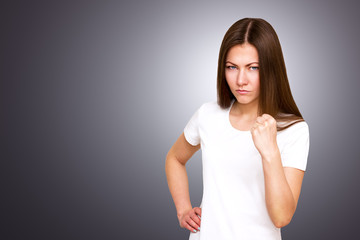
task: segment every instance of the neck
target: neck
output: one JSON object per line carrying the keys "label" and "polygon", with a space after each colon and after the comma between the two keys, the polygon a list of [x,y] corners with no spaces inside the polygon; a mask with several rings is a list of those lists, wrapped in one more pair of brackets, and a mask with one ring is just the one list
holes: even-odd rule
{"label": "neck", "polygon": [[251,103],[247,104],[240,104],[235,98],[235,101],[233,105],[233,113],[234,113],[240,117],[245,120],[255,120],[258,115],[258,101],[255,101]]}

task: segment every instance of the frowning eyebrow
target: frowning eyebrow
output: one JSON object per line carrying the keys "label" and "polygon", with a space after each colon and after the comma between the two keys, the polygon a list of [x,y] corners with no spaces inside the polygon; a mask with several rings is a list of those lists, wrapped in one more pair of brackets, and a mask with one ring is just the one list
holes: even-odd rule
{"label": "frowning eyebrow", "polygon": [[[246,66],[250,66],[252,64],[260,64],[257,62],[252,62],[245,65]],[[238,66],[230,61],[226,61],[226,63],[229,63],[235,66]]]}

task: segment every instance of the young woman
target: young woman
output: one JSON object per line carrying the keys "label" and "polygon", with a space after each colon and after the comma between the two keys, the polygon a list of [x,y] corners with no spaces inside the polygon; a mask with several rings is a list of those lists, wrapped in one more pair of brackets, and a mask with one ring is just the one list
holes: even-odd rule
{"label": "young woman", "polygon": [[[290,223],[297,206],[309,150],[309,129],[297,107],[291,93],[287,76],[281,48],[277,35],[271,25],[263,19],[246,18],[238,21],[231,26],[225,35],[219,53],[217,85],[217,101],[205,103],[193,115],[180,136],[167,154],[165,166],[169,188],[174,201],[180,226],[191,231],[189,239],[213,240],[226,239],[281,240],[281,228]],[[194,153],[201,148],[202,152],[203,170],[203,197],[200,207],[192,207],[189,196],[188,181],[185,165]]]}

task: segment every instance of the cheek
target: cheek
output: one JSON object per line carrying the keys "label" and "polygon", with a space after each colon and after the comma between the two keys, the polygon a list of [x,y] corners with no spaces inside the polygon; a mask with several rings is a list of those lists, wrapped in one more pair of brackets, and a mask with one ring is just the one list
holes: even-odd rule
{"label": "cheek", "polygon": [[259,91],[260,89],[260,79],[257,79],[256,82],[256,86]]}
{"label": "cheek", "polygon": [[255,74],[252,76],[252,80],[254,88],[257,88],[255,89],[260,90],[260,79],[259,74]]}
{"label": "cheek", "polygon": [[234,74],[229,72],[225,72],[225,78],[228,84],[231,85],[234,81],[235,77],[234,79]]}

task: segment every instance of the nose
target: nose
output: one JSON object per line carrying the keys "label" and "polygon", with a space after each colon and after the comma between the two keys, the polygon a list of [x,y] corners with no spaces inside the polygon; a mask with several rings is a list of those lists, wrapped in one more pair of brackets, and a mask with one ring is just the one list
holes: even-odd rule
{"label": "nose", "polygon": [[246,85],[248,82],[245,71],[242,68],[238,73],[237,80],[237,84],[241,86],[244,85]]}

